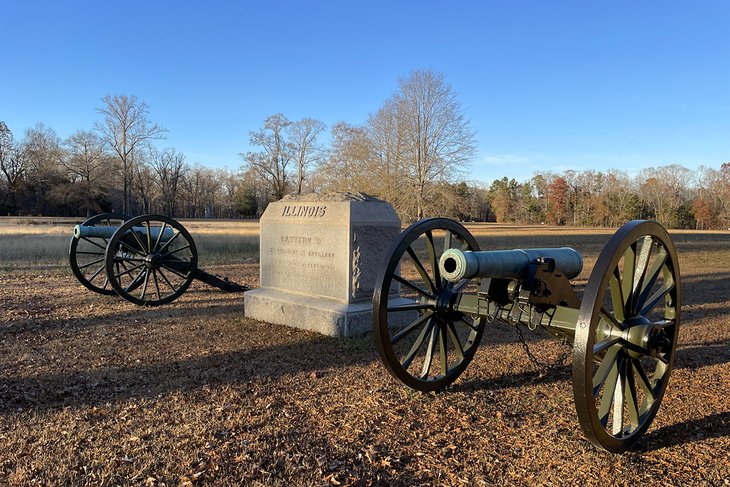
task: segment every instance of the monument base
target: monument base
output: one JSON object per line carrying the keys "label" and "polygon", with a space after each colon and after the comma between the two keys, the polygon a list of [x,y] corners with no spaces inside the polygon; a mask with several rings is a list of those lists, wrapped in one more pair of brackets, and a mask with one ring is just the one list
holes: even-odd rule
{"label": "monument base", "polygon": [[[333,300],[300,295],[269,289],[260,288],[247,291],[244,295],[245,316],[256,320],[308,330],[335,337],[353,337],[372,331],[372,303],[368,301],[347,304]],[[403,298],[396,298],[392,302],[395,306]]]}

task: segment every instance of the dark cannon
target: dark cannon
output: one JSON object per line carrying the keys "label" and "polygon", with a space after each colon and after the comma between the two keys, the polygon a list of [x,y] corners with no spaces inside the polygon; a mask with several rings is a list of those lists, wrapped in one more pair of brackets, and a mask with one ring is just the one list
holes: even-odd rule
{"label": "dark cannon", "polygon": [[543,329],[572,348],[572,378],[574,399],[579,422],[587,438],[595,445],[610,452],[623,452],[647,431],[662,401],[673,365],[680,323],[681,292],[677,255],[667,231],[656,222],[635,220],[625,224],[611,237],[600,254],[580,298],[569,280],[582,273],[582,257],[571,248],[494,251],[480,251],[476,240],[462,225],[447,219],[435,218],[417,222],[401,233],[392,246],[388,258],[377,279],[373,302],[373,323],[376,346],[388,371],[401,383],[420,392],[438,391],[454,382],[472,360],[486,327],[499,323],[516,326],[521,338],[520,327]]}
{"label": "dark cannon", "polygon": [[99,294],[112,295],[116,294],[135,304],[153,306],[172,302],[185,292],[194,279],[228,292],[243,292],[248,288],[199,269],[197,248],[190,234],[184,226],[174,219],[158,215],[143,215],[131,219],[112,213],[105,213],[90,218],[75,227],[69,250],[69,262],[73,273],[84,286]]}

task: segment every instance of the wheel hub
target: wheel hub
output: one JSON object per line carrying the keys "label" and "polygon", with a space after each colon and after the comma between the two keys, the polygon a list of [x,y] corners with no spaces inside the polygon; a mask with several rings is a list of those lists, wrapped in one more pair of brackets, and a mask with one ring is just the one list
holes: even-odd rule
{"label": "wheel hub", "polygon": [[462,315],[454,309],[455,300],[458,293],[455,293],[449,289],[442,289],[440,293],[437,295],[436,304],[436,315],[443,320],[447,322],[457,321]]}
{"label": "wheel hub", "polygon": [[157,269],[161,267],[163,259],[159,253],[153,253],[145,256],[144,259],[145,266],[150,269]]}
{"label": "wheel hub", "polygon": [[655,357],[671,346],[671,342],[663,328],[657,325],[652,323],[646,318],[642,316],[635,316],[624,322],[627,327],[623,332],[622,339],[634,346],[629,349],[629,354],[634,358],[639,358],[642,356],[647,356]]}

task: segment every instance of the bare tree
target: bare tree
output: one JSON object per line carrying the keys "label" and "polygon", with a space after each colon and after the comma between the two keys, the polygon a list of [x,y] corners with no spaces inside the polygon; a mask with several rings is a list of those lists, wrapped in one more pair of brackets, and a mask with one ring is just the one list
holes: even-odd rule
{"label": "bare tree", "polygon": [[404,190],[408,183],[406,179],[406,160],[407,156],[405,126],[401,118],[399,110],[399,99],[395,97],[385,101],[383,106],[368,118],[367,128],[370,141],[372,154],[372,178],[380,189],[375,194],[391,203],[402,217],[407,213],[411,203],[408,193]]}
{"label": "bare tree", "polygon": [[159,198],[159,192],[156,184],[154,170],[147,164],[140,163],[135,165],[133,171],[133,188],[137,195],[142,206],[142,213],[152,213],[154,205]]}
{"label": "bare tree", "polygon": [[0,120],[0,170],[4,177],[4,183],[6,187],[6,193],[3,199],[3,205],[10,211],[16,209],[17,205],[17,193],[23,177],[26,171],[25,159],[19,155],[13,139],[13,134],[4,122]]}
{"label": "bare tree", "polygon": [[64,184],[67,180],[62,173],[60,164],[63,154],[60,139],[52,128],[44,126],[41,122],[26,130],[18,151],[23,160],[26,167],[28,176],[26,182],[24,206],[28,211],[40,214],[48,214],[54,202],[48,196],[54,196],[54,188]]}
{"label": "bare tree", "polygon": [[294,157],[292,144],[287,140],[287,130],[292,123],[281,113],[270,116],[265,120],[263,128],[249,133],[249,142],[253,146],[262,148],[259,152],[249,152],[245,154],[240,154],[250,168],[254,170],[261,179],[266,182],[273,198],[277,200],[282,198],[288,193],[290,177],[288,171]]}
{"label": "bare tree", "polygon": [[331,146],[327,154],[319,164],[317,174],[313,182],[318,189],[326,191],[362,191],[380,197],[382,186],[378,184],[376,180],[377,174],[372,170],[371,157],[371,145],[366,128],[352,125],[345,122],[338,122],[333,125],[331,131]]}
{"label": "bare tree", "polygon": [[[403,163],[404,174],[408,180],[407,188],[413,202],[413,217],[423,218],[437,182],[454,182],[462,176],[476,149],[475,132],[471,129],[469,121],[465,118],[455,93],[442,74],[426,71],[416,71],[400,81],[398,91],[369,122],[380,142],[376,144],[387,157],[388,169],[395,163]],[[392,154],[393,147],[397,151],[396,156]]]}
{"label": "bare tree", "polygon": [[687,205],[689,201],[688,189],[693,175],[689,169],[676,164],[666,166],[646,168],[639,173],[638,180],[642,182],[640,189],[641,198],[652,208],[656,220],[663,224],[673,228],[682,226],[679,210],[683,205]]}
{"label": "bare tree", "polygon": [[61,163],[67,170],[71,178],[70,196],[77,201],[81,201],[81,207],[85,209],[87,217],[91,216],[92,212],[101,213],[101,208],[97,200],[104,196],[110,179],[111,169],[110,156],[105,152],[104,143],[95,132],[80,130],[74,133],[64,141],[65,153],[61,159]]}
{"label": "bare tree", "polygon": [[123,210],[125,214],[129,212],[131,203],[131,183],[134,175],[135,155],[141,157],[143,146],[151,140],[163,139],[166,131],[148,120],[148,106],[135,96],[117,95],[108,95],[101,99],[103,105],[96,111],[103,116],[103,121],[95,123],[95,128],[102,136],[117,155],[121,163],[123,186]]}
{"label": "bare tree", "polygon": [[155,174],[154,180],[159,189],[161,202],[162,212],[165,215],[174,217],[176,215],[177,203],[180,197],[179,190],[181,179],[183,177],[185,168],[185,156],[174,149],[166,149],[162,151],[153,150],[150,152],[149,163]]}
{"label": "bare tree", "polygon": [[301,193],[304,180],[305,180],[305,172],[307,168],[318,161],[321,155],[322,151],[316,144],[316,140],[320,133],[324,132],[325,126],[321,121],[310,118],[303,118],[302,120],[292,123],[289,128],[289,134],[293,151],[297,166],[297,194]]}

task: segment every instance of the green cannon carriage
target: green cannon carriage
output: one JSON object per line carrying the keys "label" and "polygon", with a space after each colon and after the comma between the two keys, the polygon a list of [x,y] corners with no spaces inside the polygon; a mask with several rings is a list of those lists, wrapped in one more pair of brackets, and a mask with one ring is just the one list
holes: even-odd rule
{"label": "green cannon carriage", "polygon": [[189,232],[175,219],[158,215],[144,215],[129,219],[124,216],[112,213],[105,213],[90,218],[75,227],[69,250],[69,262],[73,273],[84,286],[97,293],[107,295],[116,294],[133,303],[140,305],[154,306],[172,302],[185,292],[193,280],[198,280],[228,292],[242,292],[248,288],[199,269],[197,248]]}
{"label": "green cannon carriage", "polygon": [[404,231],[391,246],[388,259],[377,278],[373,302],[373,323],[376,346],[388,371],[401,383],[419,392],[437,391],[454,382],[472,360],[485,329],[498,323],[534,329],[539,327],[572,346],[572,375],[574,399],[579,422],[587,438],[595,445],[612,453],[626,450],[644,434],[658,411],[672,369],[680,323],[680,278],[676,251],[665,229],[656,222],[635,220],[626,224],[612,236],[600,254],[580,298],[570,281],[581,273],[583,261],[579,253],[571,248],[492,251],[480,251],[476,239],[460,224],[447,219],[435,218],[417,222]]}

